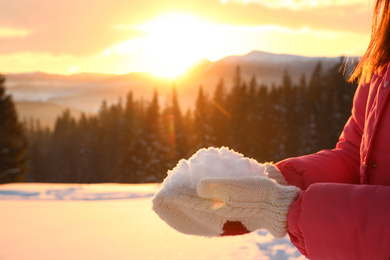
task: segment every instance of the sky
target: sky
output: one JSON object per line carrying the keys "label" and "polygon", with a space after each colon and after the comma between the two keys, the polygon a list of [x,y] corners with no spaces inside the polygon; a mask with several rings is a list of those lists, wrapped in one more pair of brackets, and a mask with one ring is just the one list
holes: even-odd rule
{"label": "sky", "polygon": [[354,56],[363,54],[368,44],[370,33],[372,0],[184,0],[59,0],[0,0],[0,73],[15,73],[39,71],[50,73],[69,74],[86,72],[123,74],[138,71],[145,71],[164,77],[174,77],[185,71],[191,64],[203,58],[215,61],[229,55],[242,55],[254,50],[310,56]]}

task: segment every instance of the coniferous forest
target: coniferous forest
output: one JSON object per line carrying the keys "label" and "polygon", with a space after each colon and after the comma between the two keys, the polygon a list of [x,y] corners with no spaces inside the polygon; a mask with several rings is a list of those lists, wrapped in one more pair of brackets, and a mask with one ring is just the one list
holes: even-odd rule
{"label": "coniferous forest", "polygon": [[16,110],[11,96],[6,94],[5,87],[5,78],[0,74],[0,184],[4,183],[22,181],[25,173],[27,171],[28,155],[28,143],[22,123],[19,122]]}
{"label": "coniferous forest", "polygon": [[281,85],[266,86],[258,84],[255,77],[248,81],[241,79],[239,66],[234,75],[226,75],[213,89],[213,93],[207,92],[208,86],[199,86],[196,102],[191,110],[182,111],[179,105],[176,87],[172,86],[171,101],[163,105],[159,103],[158,89],[148,101],[135,99],[131,91],[118,103],[109,105],[103,101],[98,114],[90,116],[84,115],[77,119],[67,111],[57,118],[54,129],[43,128],[35,121],[25,123],[25,130],[29,145],[28,155],[29,161],[24,180],[34,182],[89,183],[114,182],[127,183],[161,182],[165,177],[168,169],[173,168],[181,158],[187,159],[200,148],[226,146],[260,162],[275,162],[289,157],[307,154],[334,147],[343,128],[350,115],[356,84],[347,83],[344,76],[340,71],[341,63],[325,72],[319,62],[308,79],[302,76],[298,84],[293,83],[286,70]]}

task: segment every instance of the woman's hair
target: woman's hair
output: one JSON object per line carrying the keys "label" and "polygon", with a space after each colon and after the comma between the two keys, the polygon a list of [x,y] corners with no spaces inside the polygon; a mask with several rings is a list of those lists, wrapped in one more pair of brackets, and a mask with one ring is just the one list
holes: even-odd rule
{"label": "woman's hair", "polygon": [[350,83],[356,79],[361,79],[365,81],[368,81],[373,73],[375,73],[385,68],[387,64],[390,60],[390,0],[376,0],[373,9],[373,13],[371,31],[371,37],[369,45],[366,51],[353,73],[349,78]]}

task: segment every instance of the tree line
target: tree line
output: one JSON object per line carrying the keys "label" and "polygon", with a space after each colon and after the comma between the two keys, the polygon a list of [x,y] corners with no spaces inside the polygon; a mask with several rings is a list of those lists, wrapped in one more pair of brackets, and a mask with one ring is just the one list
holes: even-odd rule
{"label": "tree line", "polygon": [[27,170],[28,160],[28,141],[26,137],[25,130],[22,124],[18,119],[18,117],[12,97],[6,93],[5,84],[5,77],[0,74],[0,184],[11,182],[21,182]]}
{"label": "tree line", "polygon": [[269,86],[258,84],[255,77],[247,81],[242,79],[239,66],[228,84],[222,78],[212,92],[208,93],[205,87],[199,86],[196,102],[193,109],[183,113],[179,105],[175,85],[169,102],[161,107],[158,91],[155,91],[150,101],[136,100],[131,92],[120,102],[113,104],[102,103],[99,112],[95,115],[82,115],[77,119],[72,116],[68,110],[58,117],[53,130],[41,127],[39,122],[30,122],[25,125],[27,138],[30,144],[28,154],[30,161],[25,180],[37,182],[66,182],[89,183],[112,182],[129,183],[160,182],[165,178],[168,169],[173,168],[180,159],[187,159],[200,148],[213,146],[217,147],[226,146],[260,162],[278,161],[289,157],[302,155],[334,147],[345,123],[350,115],[356,84],[347,83],[339,70],[342,62],[325,72],[319,62],[308,79],[303,75],[299,83],[293,83],[289,74],[285,71],[281,84]]}

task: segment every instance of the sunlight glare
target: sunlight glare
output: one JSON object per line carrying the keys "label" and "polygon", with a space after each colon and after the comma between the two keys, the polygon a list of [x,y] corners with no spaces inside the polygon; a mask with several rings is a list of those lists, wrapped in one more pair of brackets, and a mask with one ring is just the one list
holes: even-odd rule
{"label": "sunlight glare", "polygon": [[147,70],[152,74],[163,77],[172,78],[179,76],[187,70],[191,65],[205,56],[207,49],[206,41],[210,39],[212,33],[208,22],[191,15],[178,13],[170,13],[162,16],[148,23],[135,27],[146,33],[147,36],[144,47],[148,66]]}
{"label": "sunlight glare", "polygon": [[139,31],[142,36],[132,38],[127,41],[119,43],[103,52],[103,56],[123,55],[127,55],[132,57],[132,63],[136,59],[141,72],[145,71],[157,76],[165,78],[175,78],[181,75],[187,71],[191,65],[204,58],[214,61],[223,57],[231,53],[231,50],[235,45],[231,38],[231,28],[227,26],[214,23],[200,18],[194,15],[182,13],[168,13],[143,24],[127,26],[119,25],[115,28],[122,30],[130,29]]}
{"label": "sunlight glare", "polygon": [[[211,61],[215,61],[229,55],[241,55],[246,53],[251,50],[250,43],[253,42],[252,36],[248,38],[246,26],[235,26],[215,23],[208,20],[203,19],[191,14],[174,12],[176,13],[167,13],[143,24],[126,26],[127,25],[117,25],[116,28],[120,30],[137,30],[141,36],[135,37],[104,50],[103,56],[108,57],[120,56],[129,58],[129,63],[137,64],[138,71],[144,71],[159,77],[171,79],[176,78],[182,75],[194,64],[204,58]],[[123,66],[115,69],[123,71],[128,67]],[[252,35],[253,31],[248,33]]]}

